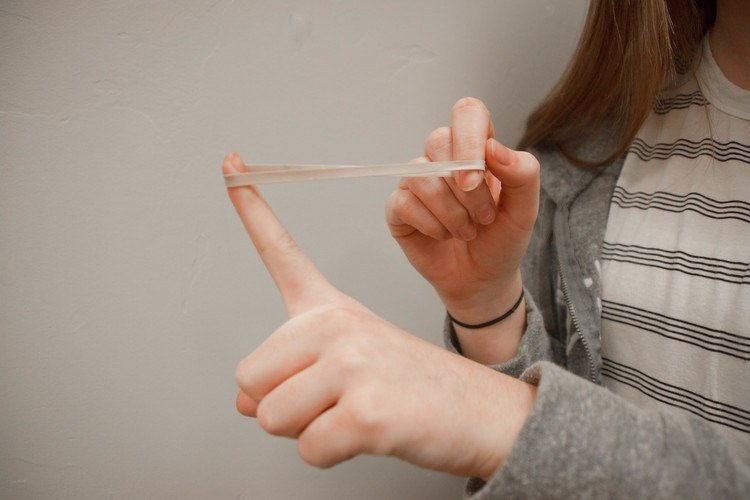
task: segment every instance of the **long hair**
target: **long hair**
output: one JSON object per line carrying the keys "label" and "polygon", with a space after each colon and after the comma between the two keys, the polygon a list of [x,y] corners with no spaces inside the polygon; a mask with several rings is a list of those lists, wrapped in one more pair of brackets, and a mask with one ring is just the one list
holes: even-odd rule
{"label": "long hair", "polygon": [[[543,144],[558,148],[568,159],[580,166],[594,167],[611,163],[626,151],[663,90],[689,69],[703,36],[714,23],[716,12],[716,0],[591,0],[582,34],[572,59],[556,86],[528,119],[527,127],[518,147],[524,149]],[[569,146],[602,129],[609,130],[617,139],[609,157],[593,160],[576,157]]]}

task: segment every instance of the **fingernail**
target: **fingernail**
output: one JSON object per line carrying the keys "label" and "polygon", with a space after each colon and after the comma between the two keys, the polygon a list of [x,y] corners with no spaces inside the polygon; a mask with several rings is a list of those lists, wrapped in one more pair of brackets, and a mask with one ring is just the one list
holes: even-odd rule
{"label": "fingernail", "polygon": [[468,171],[463,175],[462,186],[462,191],[471,191],[475,189],[480,185],[483,180],[483,175],[478,171]]}
{"label": "fingernail", "polygon": [[469,222],[461,227],[458,232],[459,236],[462,240],[468,241],[472,240],[476,237],[477,233],[476,227],[473,223]]}
{"label": "fingernail", "polygon": [[482,224],[486,225],[492,223],[495,218],[495,210],[492,204],[488,203],[480,208],[476,211],[476,217],[478,221]]}

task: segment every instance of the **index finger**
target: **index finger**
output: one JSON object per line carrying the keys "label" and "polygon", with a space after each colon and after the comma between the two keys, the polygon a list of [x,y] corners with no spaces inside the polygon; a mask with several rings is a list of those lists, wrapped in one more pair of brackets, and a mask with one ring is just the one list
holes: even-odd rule
{"label": "index finger", "polygon": [[[452,110],[453,160],[485,160],[485,146],[487,139],[494,134],[489,112],[482,101],[476,98],[466,97],[457,101]],[[478,171],[459,172],[457,183],[463,191],[471,191],[479,187],[484,179],[483,173]]]}
{"label": "index finger", "polygon": [[[293,239],[275,215],[270,207],[253,186],[227,188],[228,195],[260,256],[281,294],[290,317],[326,303],[335,290],[322,275],[317,268],[299,249]],[[222,169],[224,174],[239,173],[249,171],[237,153],[231,153],[223,160]]]}

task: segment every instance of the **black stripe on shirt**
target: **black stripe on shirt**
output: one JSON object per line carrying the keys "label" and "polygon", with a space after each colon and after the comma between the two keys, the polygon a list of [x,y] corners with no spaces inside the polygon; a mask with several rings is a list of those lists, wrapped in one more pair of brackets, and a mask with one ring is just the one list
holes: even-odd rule
{"label": "black stripe on shirt", "polygon": [[659,115],[663,115],[673,110],[685,109],[691,106],[705,106],[709,104],[707,100],[703,95],[700,90],[687,94],[681,94],[659,101],[654,107],[654,112]]}
{"label": "black stripe on shirt", "polygon": [[700,141],[692,141],[688,139],[678,139],[674,142],[666,143],[649,144],[641,138],[635,139],[628,149],[628,152],[632,153],[643,161],[656,160],[665,160],[674,156],[681,156],[685,158],[693,159],[703,156],[709,156],[717,161],[723,162],[735,160],[750,164],[750,146],[735,141],[719,142],[708,137]]}
{"label": "black stripe on shirt", "polygon": [[602,259],[629,263],[680,272],[684,274],[737,284],[750,284],[750,263],[738,262],[690,254],[679,250],[675,251],[631,245],[612,243],[604,241],[602,247]]}
{"label": "black stripe on shirt", "polygon": [[723,354],[750,362],[750,339],[733,333],[711,328],[701,325],[632,306],[602,299],[602,318],[618,323],[634,327],[640,330],[656,334],[662,337],[692,345],[707,351]]}
{"label": "black stripe on shirt", "polygon": [[690,390],[664,382],[639,370],[621,363],[616,362],[608,358],[603,358],[602,374],[609,378],[633,388],[645,395],[655,400],[671,406],[684,409],[708,421],[726,426],[750,434],[750,412],[746,410],[727,403],[713,400]]}
{"label": "black stripe on shirt", "polygon": [[712,219],[733,219],[745,222],[750,222],[750,203],[740,200],[729,200],[721,201],[710,198],[700,193],[692,192],[680,195],[663,191],[658,191],[650,193],[628,191],[621,186],[616,186],[613,191],[612,203],[622,208],[653,209],[677,213],[691,211]]}
{"label": "black stripe on shirt", "polygon": [[628,150],[643,161],[667,159],[674,156],[678,156],[693,159],[703,156],[709,156],[718,161],[725,162],[735,160],[750,164],[750,146],[734,141],[724,143],[708,138],[697,141],[682,138],[670,143],[647,144],[643,139],[635,138]]}
{"label": "black stripe on shirt", "polygon": [[712,138],[708,137],[696,142],[686,138],[681,138],[671,143],[663,143],[649,144],[641,138],[635,138],[629,149],[649,159],[653,158],[662,159],[672,156],[684,156],[690,158],[694,158],[703,154],[712,153],[718,159],[726,161],[735,155],[742,161],[750,161],[750,146],[736,141],[730,141],[725,143],[717,141]]}
{"label": "black stripe on shirt", "polygon": [[641,138],[636,138],[631,145],[644,153],[649,153],[657,156],[661,156],[671,152],[681,153],[699,152],[702,147],[719,155],[727,155],[736,154],[746,158],[750,153],[750,145],[744,144],[736,141],[720,142],[710,137],[706,137],[698,141],[691,140],[686,138],[680,138],[673,142],[669,143],[662,143],[650,144]]}

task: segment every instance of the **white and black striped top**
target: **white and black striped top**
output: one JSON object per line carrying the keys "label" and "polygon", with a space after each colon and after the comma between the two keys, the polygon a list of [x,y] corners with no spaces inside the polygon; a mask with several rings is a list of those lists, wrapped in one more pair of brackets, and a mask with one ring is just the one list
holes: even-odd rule
{"label": "white and black striped top", "polygon": [[668,94],[653,110],[630,148],[612,198],[606,232],[602,248],[602,346],[604,386],[642,407],[686,412],[713,423],[727,437],[738,454],[750,462],[750,91],[737,87],[725,78],[712,56],[706,36],[694,77]]}

